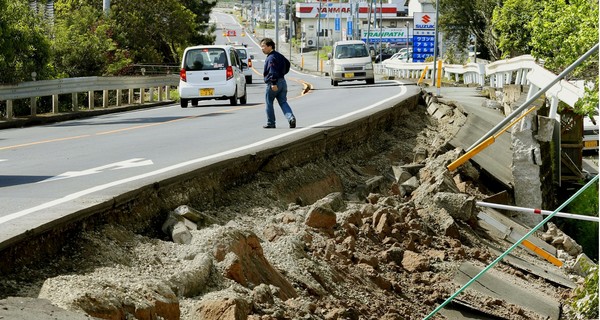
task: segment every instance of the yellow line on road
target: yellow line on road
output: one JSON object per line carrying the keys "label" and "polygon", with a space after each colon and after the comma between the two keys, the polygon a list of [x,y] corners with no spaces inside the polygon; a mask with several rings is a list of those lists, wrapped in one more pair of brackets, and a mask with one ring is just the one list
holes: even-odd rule
{"label": "yellow line on road", "polygon": [[79,139],[91,136],[89,135],[80,135],[82,136],[78,136],[61,138],[46,140],[17,145],[2,147],[0,147],[0,150],[14,149],[17,148],[24,147],[41,144],[69,140]]}

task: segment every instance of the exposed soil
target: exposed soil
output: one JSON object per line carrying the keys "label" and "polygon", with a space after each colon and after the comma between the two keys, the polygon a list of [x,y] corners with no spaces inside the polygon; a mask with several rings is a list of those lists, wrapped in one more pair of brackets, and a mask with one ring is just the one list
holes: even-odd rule
{"label": "exposed soil", "polygon": [[[478,183],[476,170],[468,165],[446,180],[439,173],[458,153],[445,145],[464,122],[464,116],[458,112],[435,122],[421,105],[393,130],[356,149],[279,173],[261,173],[250,183],[229,191],[220,202],[228,204],[220,208],[197,207],[210,221],[191,233],[191,244],[177,244],[160,231],[150,234],[133,234],[125,226],[107,225],[76,239],[60,257],[0,278],[0,299],[11,296],[48,299],[52,304],[66,310],[109,319],[373,319],[422,319],[460,287],[452,280],[457,269],[465,261],[483,267],[495,258],[483,243],[493,241],[478,226],[473,217],[455,218],[452,226],[439,225],[450,215],[435,219],[440,210],[433,205],[435,194],[443,183],[460,185],[461,193],[475,199],[487,197],[486,187]],[[546,319],[545,316],[506,301],[467,291],[457,299],[500,319]],[[560,301],[568,297],[570,290],[502,263],[494,267],[494,272],[506,276],[507,281],[520,280],[520,284]],[[413,174],[420,182],[420,190],[408,190],[394,182],[392,166],[414,165],[421,170]],[[342,192],[323,199],[320,207],[313,204],[313,197],[324,198],[329,187]],[[518,249],[515,253],[536,264],[546,263]],[[324,211],[317,222],[310,222],[309,218],[319,207]],[[45,313],[36,315],[36,320],[56,319]],[[24,310],[22,318],[15,316],[9,319],[29,319]],[[431,319],[447,319],[439,313]],[[332,225],[328,220],[332,212],[335,218]],[[296,199],[292,204],[281,200]]]}

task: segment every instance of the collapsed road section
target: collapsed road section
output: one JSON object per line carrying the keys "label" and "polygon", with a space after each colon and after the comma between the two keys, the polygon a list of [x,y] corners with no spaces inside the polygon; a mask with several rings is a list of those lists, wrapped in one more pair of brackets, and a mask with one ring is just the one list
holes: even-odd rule
{"label": "collapsed road section", "polygon": [[[477,215],[482,210],[474,204],[495,195],[479,178],[479,171],[469,163],[450,173],[445,167],[462,153],[447,144],[467,119],[459,110],[451,109],[439,118],[432,118],[418,95],[384,111],[283,147],[233,159],[132,192],[83,214],[81,219],[3,251],[4,271],[0,281],[1,297],[18,297],[3,301],[0,316],[17,308],[18,302],[41,298],[75,317],[92,317],[109,319],[421,319],[512,243]],[[565,272],[579,254],[555,247],[553,253],[565,261],[565,268],[559,268],[524,248],[517,249],[487,277],[442,311],[438,318],[459,319],[461,315],[470,319],[558,319],[569,310],[565,302],[575,284]],[[567,243],[568,236],[555,230],[542,238],[553,243]],[[21,308],[20,319],[44,319],[39,310]],[[485,212],[501,221],[502,214],[486,207]],[[183,223],[184,229],[169,227],[172,218]]]}

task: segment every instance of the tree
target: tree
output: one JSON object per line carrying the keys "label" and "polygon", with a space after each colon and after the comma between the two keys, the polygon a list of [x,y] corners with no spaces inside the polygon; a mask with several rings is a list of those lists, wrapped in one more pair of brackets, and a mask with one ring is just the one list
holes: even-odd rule
{"label": "tree", "polygon": [[465,50],[469,42],[469,37],[473,35],[477,38],[477,42],[478,46],[477,51],[482,53],[477,56],[486,59],[495,60],[500,58],[500,53],[497,47],[497,37],[490,26],[492,19],[494,9],[498,4],[498,0],[440,0],[439,17],[439,27],[449,41],[448,46],[453,46],[459,49]]}
{"label": "tree", "polygon": [[[180,54],[188,44],[198,44],[199,39],[205,39],[201,33],[203,29],[199,24],[204,21],[208,21],[208,15],[200,17],[178,0],[116,0],[112,3],[110,17],[115,27],[115,37],[120,45],[129,51],[133,60],[137,63],[178,63]],[[190,1],[194,9],[198,9],[199,13],[203,14],[206,9],[195,8],[204,4],[210,9],[215,4],[195,1]]]}
{"label": "tree", "polygon": [[30,81],[32,76],[32,72],[36,73],[38,79],[44,79],[50,76],[51,70],[49,66],[50,56],[50,43],[46,35],[46,28],[41,17],[36,15],[30,8],[26,1],[16,0],[0,0],[0,83],[17,83],[23,81]]}
{"label": "tree", "polygon": [[[55,35],[53,43],[54,59],[54,64],[61,77],[78,77],[114,74],[131,62],[123,51],[118,49],[118,45],[111,37],[111,27],[103,17],[102,9],[83,4],[74,7],[70,5],[58,6],[56,12]],[[73,10],[77,10],[78,14],[72,14]]]}
{"label": "tree", "polygon": [[[544,63],[545,68],[557,74],[561,72],[591,48],[598,42],[598,19],[599,13],[598,2],[594,0],[545,0],[541,1],[529,0],[506,0],[503,6],[495,9],[493,19],[493,28],[499,39],[498,45],[504,58],[529,53]],[[575,112],[583,114],[592,114],[598,107],[598,53],[588,59],[571,73],[568,78],[585,80],[592,85],[587,88],[585,97],[576,104]]]}
{"label": "tree", "polygon": [[534,0],[506,0],[503,5],[498,7],[493,11],[492,26],[494,33],[498,35],[498,47],[501,52],[501,58],[508,58],[526,54],[531,54],[532,50],[531,41],[531,27],[530,22],[534,19],[541,8],[541,2]]}

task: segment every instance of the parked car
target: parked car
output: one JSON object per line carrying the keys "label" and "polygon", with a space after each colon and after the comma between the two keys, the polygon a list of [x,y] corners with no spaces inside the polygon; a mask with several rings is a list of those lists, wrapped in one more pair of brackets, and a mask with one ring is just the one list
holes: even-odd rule
{"label": "parked car", "polygon": [[199,100],[224,100],[229,99],[231,105],[237,105],[238,101],[242,104],[246,104],[247,100],[246,81],[243,72],[243,64],[234,47],[227,45],[205,45],[186,48],[183,55],[180,73],[180,79],[178,91],[182,108],[186,108],[190,100],[193,105],[197,105]]}
{"label": "parked car", "polygon": [[380,50],[379,49],[375,51],[375,63],[379,63],[384,61],[392,57],[395,53],[406,51],[406,46],[404,45],[393,45],[391,46],[385,47]]}
{"label": "parked car", "polygon": [[254,59],[254,56],[249,52],[248,48],[244,45],[236,45],[235,48],[241,60],[244,65],[244,73],[247,85],[248,84],[252,84],[253,79],[252,78],[253,72],[251,68],[252,68],[252,59]]}
{"label": "parked car", "polygon": [[369,84],[375,84],[373,68],[373,64],[365,43],[360,40],[336,41],[332,48],[332,53],[328,53],[331,84],[336,87],[339,82],[346,81],[365,80]]}

